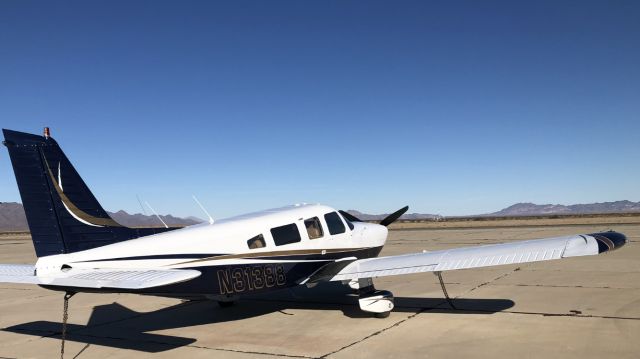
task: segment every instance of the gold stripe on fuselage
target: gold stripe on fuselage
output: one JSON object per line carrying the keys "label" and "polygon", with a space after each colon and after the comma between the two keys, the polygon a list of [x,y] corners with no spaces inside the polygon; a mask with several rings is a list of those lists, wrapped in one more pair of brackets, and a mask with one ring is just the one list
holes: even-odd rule
{"label": "gold stripe on fuselage", "polygon": [[373,248],[375,247],[363,247],[361,248],[347,248],[325,249],[313,249],[297,250],[281,251],[261,252],[257,252],[237,254],[222,255],[218,256],[204,258],[195,260],[172,264],[173,265],[178,265],[202,262],[207,261],[229,259],[246,259],[262,257],[276,257],[296,255],[310,255],[315,254],[319,255],[333,253],[350,252],[364,250]]}

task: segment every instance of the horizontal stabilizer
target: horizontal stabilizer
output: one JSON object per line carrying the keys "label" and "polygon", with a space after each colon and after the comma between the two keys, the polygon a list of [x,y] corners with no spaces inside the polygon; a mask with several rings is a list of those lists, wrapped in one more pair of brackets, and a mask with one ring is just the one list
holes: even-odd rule
{"label": "horizontal stabilizer", "polygon": [[142,269],[138,270],[125,269],[71,269],[59,272],[59,275],[38,276],[34,274],[35,267],[30,265],[0,265],[0,282],[11,283],[27,283],[51,286],[87,288],[142,289],[162,286],[187,281],[200,276],[201,272],[194,270],[179,269],[153,270]]}
{"label": "horizontal stabilizer", "polygon": [[35,271],[35,266],[31,265],[13,264],[0,264],[0,283],[23,283],[38,284],[37,277],[34,275]]}

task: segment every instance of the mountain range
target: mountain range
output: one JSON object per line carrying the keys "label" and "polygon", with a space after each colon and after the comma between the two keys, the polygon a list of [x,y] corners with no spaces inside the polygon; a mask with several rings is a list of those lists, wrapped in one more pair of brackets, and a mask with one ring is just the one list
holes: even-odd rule
{"label": "mountain range", "polygon": [[544,215],[567,215],[590,214],[623,213],[627,213],[640,212],[640,202],[635,202],[624,200],[623,201],[605,202],[600,203],[582,204],[567,205],[547,204],[539,205],[531,203],[518,203],[496,212],[488,214],[488,216],[521,216]]}
{"label": "mountain range", "polygon": [[[496,212],[467,217],[502,217],[525,216],[558,215],[598,214],[619,213],[640,213],[640,202],[635,202],[624,200],[620,201],[585,204],[566,205],[550,204],[518,203]],[[20,203],[10,202],[0,202],[0,231],[27,231],[28,227],[23,207]],[[132,227],[149,227],[162,225],[156,216],[137,213],[133,215],[122,210],[115,212],[108,212],[111,217],[122,225]],[[170,226],[186,226],[204,222],[196,217],[181,218],[170,215],[159,216]],[[402,216],[400,220],[430,220],[442,218],[442,216],[434,214],[410,213]],[[353,210],[346,211],[364,221],[378,221],[384,218],[389,214],[368,214]]]}
{"label": "mountain range", "polygon": [[[28,230],[27,221],[22,204],[13,202],[0,202],[0,231],[23,231]],[[155,215],[146,215],[138,213],[134,214],[130,214],[122,210],[115,212],[108,212],[109,215],[117,222],[125,226],[132,227],[154,227],[163,226]],[[181,218],[170,215],[161,215],[162,220],[169,226],[186,226],[204,222],[196,217]]]}
{"label": "mountain range", "polygon": [[[368,214],[360,212],[356,210],[348,210],[346,211],[359,219],[366,221],[379,221],[383,219],[389,215],[389,213],[381,214]],[[434,214],[412,213],[406,213],[399,218],[402,220],[416,220],[431,219],[442,218],[441,215]]]}
{"label": "mountain range", "polygon": [[[620,213],[629,213],[640,212],[640,202],[634,202],[626,200],[619,201],[585,204],[566,205],[550,204],[518,203],[496,212],[465,217],[502,217],[525,216],[564,215],[597,214]],[[403,220],[424,220],[442,218],[440,215],[416,213],[404,214],[400,219]],[[360,219],[367,221],[372,221],[381,220],[389,214],[372,215],[370,214],[365,214],[355,210],[348,210],[346,211]]]}

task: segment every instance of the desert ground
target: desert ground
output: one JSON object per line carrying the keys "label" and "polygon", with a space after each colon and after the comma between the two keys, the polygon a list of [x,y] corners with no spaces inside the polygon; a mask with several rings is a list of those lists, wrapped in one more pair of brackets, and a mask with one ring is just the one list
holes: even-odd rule
{"label": "desert ground", "polygon": [[[280,292],[274,295],[246,298],[229,308],[221,308],[214,302],[184,302],[180,300],[130,295],[78,294],[70,300],[69,335],[65,353],[67,358],[263,358],[276,357],[299,358],[395,358],[418,357],[438,358],[461,357],[486,358],[640,358],[640,218],[608,217],[558,222],[553,220],[485,221],[481,224],[396,224],[382,255],[389,255],[599,231],[613,229],[626,234],[630,242],[620,250],[598,256],[480,269],[445,272],[444,278],[456,309],[451,308],[445,300],[435,275],[428,273],[375,279],[377,288],[391,290],[396,298],[396,309],[387,319],[377,319],[361,312],[347,287],[331,284]],[[0,284],[0,358],[49,358],[59,356],[63,294],[31,286]],[[33,263],[36,259],[27,233],[5,233],[0,236],[0,263]]]}

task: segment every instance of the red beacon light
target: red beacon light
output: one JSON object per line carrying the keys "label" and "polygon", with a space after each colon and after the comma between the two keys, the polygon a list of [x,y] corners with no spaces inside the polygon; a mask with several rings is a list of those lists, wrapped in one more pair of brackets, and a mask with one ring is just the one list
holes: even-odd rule
{"label": "red beacon light", "polygon": [[49,139],[50,135],[50,131],[49,127],[44,127],[44,135],[45,139]]}

